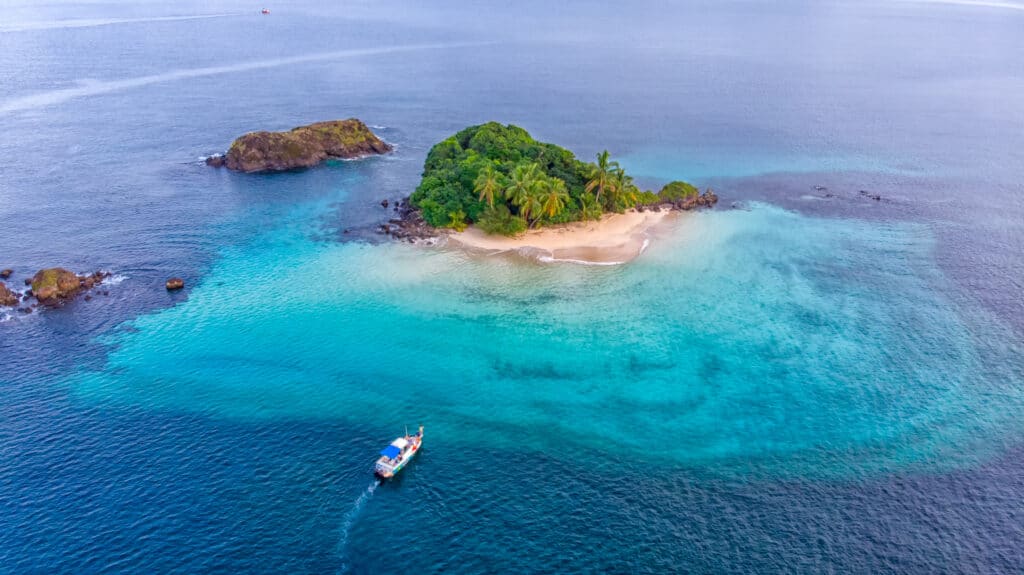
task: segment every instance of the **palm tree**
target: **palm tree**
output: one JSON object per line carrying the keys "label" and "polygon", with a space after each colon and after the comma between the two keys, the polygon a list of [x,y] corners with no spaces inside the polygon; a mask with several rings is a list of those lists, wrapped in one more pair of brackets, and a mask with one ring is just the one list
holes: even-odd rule
{"label": "palm tree", "polygon": [[486,200],[489,206],[493,208],[495,196],[500,197],[502,191],[501,182],[502,176],[495,168],[493,164],[489,164],[481,169],[475,181],[475,186],[474,191],[479,194],[480,201]]}
{"label": "palm tree", "polygon": [[559,213],[564,209],[569,197],[564,181],[556,178],[551,178],[545,182],[538,195],[541,203],[541,212],[548,217],[553,217]]}
{"label": "palm tree", "polygon": [[529,201],[534,194],[534,189],[536,185],[538,165],[535,162],[530,164],[521,164],[515,167],[511,175],[509,185],[505,191],[505,195],[511,200],[513,204],[519,207],[520,213],[523,217],[527,217],[530,210]]}
{"label": "palm tree", "polygon": [[530,225],[531,228],[537,224],[543,215],[543,205],[541,201],[541,191],[545,183],[538,181],[532,188],[524,204],[520,206],[520,214],[529,221],[531,216],[534,218]]}
{"label": "palm tree", "polygon": [[633,183],[633,178],[627,174],[621,167],[614,170],[614,178],[609,189],[611,197],[611,204],[623,207],[636,204],[638,200],[638,190]]}
{"label": "palm tree", "polygon": [[600,197],[603,191],[607,189],[612,183],[613,177],[613,170],[619,166],[617,161],[609,161],[609,152],[605,150],[597,155],[597,164],[590,164],[589,174],[588,175],[589,180],[585,189],[587,193],[597,190],[596,195],[596,199],[600,202]]}

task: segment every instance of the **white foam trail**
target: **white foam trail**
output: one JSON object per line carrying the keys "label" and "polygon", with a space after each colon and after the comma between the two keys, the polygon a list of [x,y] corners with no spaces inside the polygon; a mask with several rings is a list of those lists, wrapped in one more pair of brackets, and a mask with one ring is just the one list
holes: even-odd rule
{"label": "white foam trail", "polygon": [[905,3],[932,4],[938,4],[962,6],[975,7],[992,8],[1009,9],[1013,10],[1024,11],[1024,4],[1010,2],[1006,2],[983,0],[898,0]]}
{"label": "white foam trail", "polygon": [[435,49],[441,49],[483,45],[488,43],[435,43],[348,50],[247,62],[229,65],[177,70],[157,74],[119,80],[80,82],[78,86],[33,94],[8,100],[0,104],[0,115],[20,111],[35,109],[58,104],[77,98],[101,95],[154,84],[232,73],[237,73],[283,66],[358,57]]}
{"label": "white foam trail", "polygon": [[133,18],[80,19],[48,21],[24,22],[6,26],[0,26],[0,33],[60,29],[64,29],[103,26],[122,24],[181,21],[240,16],[245,14],[241,12],[237,13],[208,14],[200,15],[176,16]]}
{"label": "white foam trail", "polygon": [[353,506],[345,516],[340,528],[340,535],[338,545],[338,553],[343,560],[338,573],[346,573],[349,569],[349,565],[344,560],[344,553],[347,546],[349,532],[364,506],[380,484],[380,480],[375,480],[354,502]]}
{"label": "white foam trail", "polygon": [[537,260],[543,263],[568,263],[589,266],[616,266],[628,263],[627,261],[606,261],[602,262],[565,258],[555,258],[551,256],[538,256]]}

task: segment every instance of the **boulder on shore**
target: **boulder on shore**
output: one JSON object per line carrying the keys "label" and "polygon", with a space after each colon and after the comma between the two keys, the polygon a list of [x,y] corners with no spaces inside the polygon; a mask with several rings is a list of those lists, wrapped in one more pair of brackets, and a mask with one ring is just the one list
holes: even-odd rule
{"label": "boulder on shore", "polygon": [[680,210],[692,210],[698,208],[710,208],[718,202],[718,197],[710,188],[703,193],[685,199],[680,201],[676,202],[675,207]]}
{"label": "boulder on shore", "polygon": [[282,132],[257,131],[246,134],[235,140],[224,156],[212,156],[206,160],[208,164],[216,166],[223,165],[232,170],[247,172],[276,171],[312,167],[329,158],[346,159],[389,152],[392,147],[379,139],[361,120],[353,119],[320,122]]}
{"label": "boulder on shore", "polygon": [[4,282],[0,282],[0,307],[11,307],[19,305],[19,296],[8,288],[7,287]]}

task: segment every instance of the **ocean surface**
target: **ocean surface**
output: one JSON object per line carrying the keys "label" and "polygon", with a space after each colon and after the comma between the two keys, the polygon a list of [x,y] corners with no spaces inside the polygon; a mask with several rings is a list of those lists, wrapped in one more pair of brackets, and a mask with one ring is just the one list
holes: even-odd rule
{"label": "ocean surface", "polygon": [[[524,2],[292,2],[262,6],[246,2],[14,2],[0,17],[0,268],[14,267],[13,288],[43,266],[115,274],[93,299],[35,313],[0,312],[0,573],[1024,573],[1024,5],[1013,2],[844,1]],[[412,192],[431,144],[468,125],[491,120],[517,124],[588,159],[605,147],[648,188],[679,177],[716,190],[723,201],[712,211],[683,214],[656,231],[641,258],[619,267],[560,264],[385,241],[372,230],[393,213],[379,205]],[[396,148],[390,155],[279,174],[247,175],[209,168],[201,160],[244,132],[358,116]],[[425,424],[425,449],[397,480],[379,486],[370,475],[375,455],[391,438]],[[162,284],[171,275],[186,278],[186,290],[168,294]]]}

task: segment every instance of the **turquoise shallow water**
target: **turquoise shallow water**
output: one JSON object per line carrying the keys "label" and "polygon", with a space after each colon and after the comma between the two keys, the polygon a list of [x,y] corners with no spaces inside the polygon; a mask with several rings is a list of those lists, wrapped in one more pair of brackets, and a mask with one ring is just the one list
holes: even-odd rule
{"label": "turquoise shallow water", "polygon": [[74,398],[86,404],[122,404],[248,420],[321,418],[370,427],[385,420],[427,424],[432,440],[474,449],[581,450],[657,468],[699,468],[719,473],[817,474],[837,477],[894,470],[925,463],[942,467],[977,460],[992,446],[1018,437],[1021,410],[1020,349],[991,321],[981,335],[962,318],[982,311],[960,309],[942,294],[949,288],[934,259],[934,237],[925,225],[807,217],[758,202],[739,209],[682,215],[654,233],[651,246],[636,262],[614,268],[540,264],[518,256],[480,256],[438,247],[325,242],[316,240],[318,216],[339,196],[303,205],[245,245],[225,249],[212,269],[181,305],[139,318],[104,342],[111,348],[105,368],[75,376],[69,383]]}

